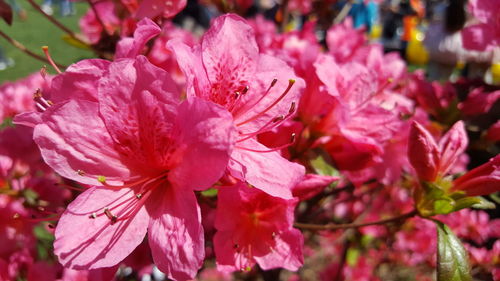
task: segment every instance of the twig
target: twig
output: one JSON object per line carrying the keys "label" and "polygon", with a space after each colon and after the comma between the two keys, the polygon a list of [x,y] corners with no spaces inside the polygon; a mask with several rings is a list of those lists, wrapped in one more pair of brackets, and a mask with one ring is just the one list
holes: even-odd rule
{"label": "twig", "polygon": [[287,24],[288,24],[289,12],[288,8],[289,0],[283,0],[283,1],[280,8],[282,17],[282,21],[280,27],[282,32],[284,32]]}
{"label": "twig", "polygon": [[316,230],[329,230],[344,229],[364,227],[364,226],[381,225],[391,223],[395,223],[400,221],[405,220],[414,216],[417,215],[417,210],[412,210],[414,211],[395,217],[383,220],[372,222],[362,223],[340,224],[327,224],[323,225],[317,224],[298,223],[294,223],[295,227],[303,229]]}
{"label": "twig", "polygon": [[104,23],[99,14],[96,8],[95,7],[94,2],[93,4],[92,0],[87,0],[87,1],[91,8],[93,12],[94,13],[97,20],[102,27],[104,31],[106,34],[110,35],[112,34],[109,34]]}
{"label": "twig", "polygon": [[81,44],[88,45],[88,44],[77,37],[75,33],[60,22],[53,17],[45,13],[38,4],[35,3],[34,0],[27,0],[37,11],[43,15],[50,21],[55,25],[66,33],[73,39],[81,43]]}
{"label": "twig", "polygon": [[[38,60],[47,63],[51,64],[50,63],[47,58],[39,55],[33,52],[28,49],[22,44],[9,36],[0,30],[0,36],[1,36],[7,40],[8,42],[21,51],[34,58]],[[67,66],[58,63],[54,63],[59,67],[63,68],[67,68]]]}

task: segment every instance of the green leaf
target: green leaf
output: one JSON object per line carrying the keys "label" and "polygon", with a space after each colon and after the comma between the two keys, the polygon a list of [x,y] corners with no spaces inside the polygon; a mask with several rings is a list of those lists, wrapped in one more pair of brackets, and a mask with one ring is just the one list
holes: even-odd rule
{"label": "green leaf", "polygon": [[440,199],[434,201],[434,212],[437,214],[448,214],[454,211],[454,202],[451,200],[444,197]]}
{"label": "green leaf", "polygon": [[500,204],[500,197],[498,192],[494,193],[493,193],[489,195],[490,200],[491,199],[498,204]]}
{"label": "green leaf", "polygon": [[13,119],[10,117],[8,117],[3,120],[3,121],[0,125],[0,130],[3,129],[7,128],[8,127],[15,127],[15,125],[13,123]]}
{"label": "green leaf", "polygon": [[206,197],[215,197],[218,193],[218,189],[214,188],[211,188],[207,190],[201,192],[202,195]]}
{"label": "green leaf", "polygon": [[28,188],[27,188],[22,191],[22,194],[26,201],[26,203],[30,205],[30,206],[34,206],[38,204],[37,203],[39,196],[37,192],[32,189]]}
{"label": "green leaf", "polygon": [[461,242],[445,224],[435,221],[437,226],[438,243],[437,264],[437,281],[471,281],[472,279],[470,272],[470,267],[468,259],[468,255]]}
{"label": "green leaf", "polygon": [[88,45],[84,44],[81,42],[77,40],[76,40],[70,36],[66,34],[62,36],[63,41],[64,41],[70,45],[78,48],[87,50],[91,50],[91,47]]}
{"label": "green leaf", "polygon": [[339,172],[331,165],[320,155],[314,159],[310,162],[312,167],[316,173],[320,175],[333,176],[339,176]]}
{"label": "green leaf", "polygon": [[54,235],[47,231],[45,227],[43,225],[39,225],[35,227],[33,231],[36,238],[43,241],[47,241],[51,242],[54,241]]}
{"label": "green leaf", "polygon": [[354,248],[350,248],[347,250],[346,257],[346,261],[349,266],[354,266],[357,264],[360,253],[360,252],[358,249]]}
{"label": "green leaf", "polygon": [[478,196],[476,197],[467,197],[457,200],[456,201],[456,205],[454,211],[457,211],[466,208],[472,207],[478,209],[494,209],[496,208],[495,204],[489,201],[482,197]]}

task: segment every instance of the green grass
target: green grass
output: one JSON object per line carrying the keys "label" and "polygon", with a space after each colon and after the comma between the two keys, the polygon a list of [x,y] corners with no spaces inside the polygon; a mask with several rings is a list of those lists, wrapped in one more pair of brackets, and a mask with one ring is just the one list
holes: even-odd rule
{"label": "green grass", "polygon": [[[43,55],[41,46],[49,46],[49,50],[52,56],[55,61],[64,65],[68,65],[82,59],[94,57],[91,51],[78,48],[71,45],[63,40],[64,32],[51,23],[42,15],[35,11],[27,1],[21,0],[17,0],[27,12],[28,18],[22,22],[16,14],[12,26],[8,26],[4,21],[0,20],[0,29],[11,37],[23,44],[30,50],[38,54]],[[37,60],[27,55],[11,45],[4,38],[0,37],[0,46],[4,49],[6,56],[12,58],[16,65],[0,72],[0,84],[5,81],[11,81],[19,79],[39,70],[45,63]],[[76,16],[64,17],[60,16],[57,9],[55,9],[54,17],[60,21],[66,26],[77,33],[79,32],[78,21],[88,8],[88,5],[84,3],[75,3],[75,7],[77,12]],[[52,75],[54,71],[49,65],[47,69]],[[37,0],[38,4],[42,2]]]}

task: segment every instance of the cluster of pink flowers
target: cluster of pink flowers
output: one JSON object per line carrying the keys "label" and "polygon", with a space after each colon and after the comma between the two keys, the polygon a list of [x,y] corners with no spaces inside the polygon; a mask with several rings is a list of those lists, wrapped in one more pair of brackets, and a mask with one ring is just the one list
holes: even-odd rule
{"label": "cluster of pink flowers", "polygon": [[[109,280],[132,273],[139,278],[161,272],[172,280],[230,280],[231,273],[242,272],[250,276],[280,268],[288,270],[286,280],[381,280],[392,273],[430,281],[437,262],[435,226],[430,217],[443,221],[463,240],[477,273],[500,280],[499,262],[500,244],[499,219],[490,218],[486,212],[466,209],[488,201],[478,196],[500,191],[500,156],[488,154],[488,160],[467,171],[469,141],[467,125],[474,125],[478,117],[487,117],[500,96],[500,91],[475,85],[427,83],[422,72],[407,73],[406,64],[396,53],[384,54],[382,46],[368,43],[363,31],[354,29],[350,18],[326,31],[326,48],[315,37],[315,22],[307,22],[302,29],[279,33],[274,23],[258,17],[249,21],[233,13],[216,17],[200,39],[166,20],[184,8],[186,1],[97,1],[81,21],[81,28],[94,48],[111,59],[83,59],[54,76],[38,74],[0,86],[2,128],[0,132],[0,197],[1,215],[0,280]],[[478,143],[488,150],[500,139],[500,120],[489,120]],[[293,1],[292,9],[310,11],[311,1]],[[364,225],[400,215],[403,221],[398,220]],[[457,90],[466,88],[467,98],[461,98]],[[236,1],[238,6],[246,7],[245,1]]]}

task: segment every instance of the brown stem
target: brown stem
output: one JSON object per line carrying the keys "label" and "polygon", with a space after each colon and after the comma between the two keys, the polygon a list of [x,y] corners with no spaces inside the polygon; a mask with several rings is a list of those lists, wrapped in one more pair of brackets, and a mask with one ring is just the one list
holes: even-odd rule
{"label": "brown stem", "polygon": [[383,220],[372,222],[362,223],[340,224],[327,224],[323,225],[317,224],[298,223],[294,223],[295,227],[303,229],[316,230],[331,230],[344,229],[364,227],[364,226],[381,225],[391,223],[395,223],[400,221],[405,220],[414,216],[417,215],[417,210],[412,210],[414,211],[395,217]]}
{"label": "brown stem", "polygon": [[283,0],[282,4],[280,8],[281,10],[282,20],[281,25],[280,27],[282,32],[284,32],[287,24],[288,24],[289,13],[288,6],[289,0]]}
{"label": "brown stem", "polygon": [[37,11],[43,15],[50,21],[55,25],[66,33],[73,39],[81,43],[81,44],[88,45],[88,44],[77,37],[75,33],[53,17],[45,13],[38,4],[35,3],[34,0],[27,0]]}
{"label": "brown stem", "polygon": [[95,7],[94,2],[93,4],[92,0],[87,0],[87,1],[91,8],[94,13],[97,20],[102,27],[104,31],[106,34],[110,35],[112,34],[109,34],[104,23],[101,18],[96,8]]}
{"label": "brown stem", "polygon": [[[45,57],[39,55],[33,52],[28,49],[22,44],[9,36],[0,30],[0,36],[6,39],[8,42],[21,51],[34,58],[40,61],[50,64],[49,60]],[[68,67],[67,66],[57,63],[55,63],[58,67],[64,68]]]}

